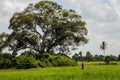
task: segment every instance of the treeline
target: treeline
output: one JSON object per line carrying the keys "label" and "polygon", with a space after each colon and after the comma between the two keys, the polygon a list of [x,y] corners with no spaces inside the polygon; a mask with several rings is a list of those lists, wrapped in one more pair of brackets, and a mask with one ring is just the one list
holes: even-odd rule
{"label": "treeline", "polygon": [[82,52],[79,52],[77,55],[77,53],[72,56],[72,58],[76,61],[89,61],[87,62],[94,61],[103,61],[107,62],[112,61],[120,61],[120,53],[118,56],[112,55],[105,55],[107,56],[101,55],[97,55],[99,54],[93,55],[88,51],[88,53],[87,51],[85,56],[82,55]]}
{"label": "treeline", "polygon": [[16,68],[19,69],[35,68],[40,67],[50,67],[55,66],[53,67],[58,66],[73,66],[77,65],[76,61],[72,59],[68,56],[64,54],[47,53],[39,54],[33,52],[27,51],[18,56],[14,56],[9,53],[6,53],[0,52],[0,69]]}

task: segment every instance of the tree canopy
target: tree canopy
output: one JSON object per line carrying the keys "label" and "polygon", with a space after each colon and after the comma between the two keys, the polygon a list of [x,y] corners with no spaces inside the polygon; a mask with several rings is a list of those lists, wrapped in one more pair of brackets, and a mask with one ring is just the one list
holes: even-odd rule
{"label": "tree canopy", "polygon": [[86,59],[88,62],[93,60],[93,55],[88,51],[86,54]]}
{"label": "tree canopy", "polygon": [[28,48],[33,50],[39,53],[48,52],[54,49],[62,51],[62,52],[71,50],[69,46],[78,46],[82,44],[84,44],[88,42],[88,40],[86,37],[88,31],[85,25],[86,25],[86,22],[82,20],[81,16],[71,9],[70,10],[64,9],[58,4],[54,2],[50,1],[41,1],[35,4],[29,4],[28,7],[25,8],[24,11],[15,13],[11,19],[10,20],[9,30],[10,29],[12,30],[12,32],[8,37],[4,43],[5,44],[0,45],[1,50],[2,49],[6,46],[10,48],[10,50],[12,50],[14,55],[16,55],[17,51]]}

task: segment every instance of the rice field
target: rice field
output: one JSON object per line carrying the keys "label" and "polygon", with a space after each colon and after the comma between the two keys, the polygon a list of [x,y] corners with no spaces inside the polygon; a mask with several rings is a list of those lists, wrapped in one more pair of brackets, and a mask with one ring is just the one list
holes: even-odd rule
{"label": "rice field", "polygon": [[24,69],[20,70],[11,69],[9,70],[0,70],[0,80],[120,80],[120,66],[119,62],[118,65],[98,65],[98,62],[89,62],[91,63],[86,62],[85,64],[85,68],[86,69],[82,70],[80,65],[82,64],[80,63],[79,62],[78,66],[70,67],[56,67],[42,68],[32,69],[22,70]]}

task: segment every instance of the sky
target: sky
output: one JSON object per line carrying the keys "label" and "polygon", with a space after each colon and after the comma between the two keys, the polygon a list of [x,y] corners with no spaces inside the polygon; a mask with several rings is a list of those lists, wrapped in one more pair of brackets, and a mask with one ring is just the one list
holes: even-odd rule
{"label": "sky", "polygon": [[[88,44],[87,44],[80,46],[78,50],[74,51],[75,53],[79,53],[79,51],[82,51],[84,56],[88,50],[89,51],[93,54],[103,54],[102,50],[100,50],[100,43],[101,45],[102,41],[106,41],[107,43],[106,55],[109,54],[117,55],[120,54],[120,0],[51,0],[56,2],[59,4],[64,8],[62,9],[73,9],[79,14],[82,16],[82,20],[85,20],[87,24],[86,26],[88,30],[88,34],[87,36],[89,40]],[[15,12],[19,12],[23,10],[24,10],[24,8],[28,6],[29,3],[36,3],[40,1],[41,0],[0,0],[0,33],[4,32],[9,33],[12,31],[10,30],[8,30],[9,23],[9,19],[12,17]]]}

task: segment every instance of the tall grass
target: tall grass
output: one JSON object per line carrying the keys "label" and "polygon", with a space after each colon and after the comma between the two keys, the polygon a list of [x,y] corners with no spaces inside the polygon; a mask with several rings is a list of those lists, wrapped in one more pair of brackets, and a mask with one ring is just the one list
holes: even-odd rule
{"label": "tall grass", "polygon": [[[79,65],[74,67],[63,67],[47,68],[40,68],[36,69],[22,70],[0,70],[0,80],[120,80],[120,65],[94,65],[94,64],[98,64],[96,63],[85,63],[85,68],[86,69],[82,70],[80,64],[82,63],[79,63]],[[89,64],[93,64],[92,65],[91,65]]]}

